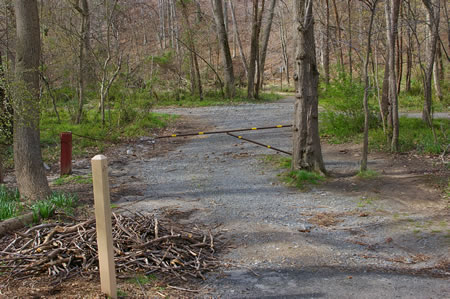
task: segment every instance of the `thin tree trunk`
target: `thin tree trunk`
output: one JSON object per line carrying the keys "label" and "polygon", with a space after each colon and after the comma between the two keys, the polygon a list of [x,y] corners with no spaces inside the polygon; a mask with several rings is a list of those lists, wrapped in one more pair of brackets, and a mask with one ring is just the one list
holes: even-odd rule
{"label": "thin tree trunk", "polygon": [[14,91],[14,152],[15,170],[19,192],[22,196],[33,200],[46,198],[51,193],[43,165],[40,144],[39,119],[40,118],[39,95],[39,79],[40,39],[40,30],[37,3],[37,0],[15,0],[16,27],[16,67],[15,71],[16,75],[17,85]]}
{"label": "thin tree trunk", "polygon": [[337,0],[332,0],[336,21],[336,35],[337,41],[336,43],[338,48],[339,54],[339,61],[340,65],[342,68],[343,71],[344,69],[344,62],[342,46],[341,26],[339,13],[337,8],[336,1]]}
{"label": "thin tree trunk", "polygon": [[225,27],[223,11],[222,10],[223,4],[221,0],[212,0],[211,2],[213,9],[219,43],[221,53],[223,58],[224,74],[225,93],[225,97],[230,98],[234,97],[235,91],[235,83],[233,67],[231,55],[228,41],[228,37],[227,32]]}
{"label": "thin tree trunk", "polygon": [[325,31],[324,52],[324,63],[325,81],[326,85],[329,85],[330,81],[330,51],[329,47],[330,41],[330,17],[329,4],[329,0],[325,0],[326,4],[326,16]]}
{"label": "thin tree trunk", "polygon": [[262,0],[261,10],[258,17],[256,42],[257,40],[256,49],[256,54],[255,58],[256,68],[255,73],[256,71],[256,84],[254,84],[254,98],[257,99],[259,98],[260,76],[261,69],[260,64],[260,38],[262,23],[263,14],[265,9],[265,0]]}
{"label": "thin tree trunk", "polygon": [[259,82],[258,84],[260,89],[261,88],[263,87],[264,75],[264,70],[267,51],[271,30],[274,13],[275,8],[277,0],[271,0],[268,12],[268,15],[263,32],[261,45],[260,52],[259,74],[258,78]]}
{"label": "thin tree trunk", "polygon": [[233,0],[230,0],[230,4],[232,19],[235,30],[236,37],[239,49],[241,60],[244,68],[245,74],[247,77],[248,75],[248,65],[246,60],[245,53],[243,50],[242,44],[241,42],[240,35],[238,29],[237,22],[235,14],[235,8],[234,10]]}
{"label": "thin tree trunk", "polygon": [[286,76],[287,80],[289,86],[290,84],[290,78],[289,65],[290,65],[289,61],[289,57],[287,48],[286,33],[284,19],[283,11],[281,7],[279,10],[280,28],[280,36],[282,49],[283,61],[283,68],[286,73]]}
{"label": "thin tree trunk", "polygon": [[363,102],[364,110],[364,129],[363,148],[362,153],[361,166],[360,171],[367,171],[368,151],[369,124],[369,115],[370,117],[368,104],[369,90],[370,86],[369,85],[369,78],[368,69],[369,61],[371,53],[371,47],[372,31],[373,25],[376,9],[376,5],[378,0],[374,0],[372,5],[369,1],[365,2],[369,7],[371,14],[368,33],[367,38],[367,48],[366,57],[364,63],[364,87],[365,85],[364,94],[364,98]]}
{"label": "thin tree trunk", "polygon": [[79,89],[78,98],[78,110],[76,118],[76,123],[80,124],[82,120],[83,108],[85,95],[86,83],[86,77],[88,77],[89,69],[87,58],[89,54],[90,44],[90,15],[88,1],[86,0],[81,0],[81,6],[75,5],[75,9],[80,13],[81,17],[80,33],[79,56],[79,72],[78,85]]}
{"label": "thin tree trunk", "polygon": [[392,130],[391,151],[398,151],[399,129],[398,102],[395,66],[396,55],[395,52],[395,43],[397,36],[397,28],[398,16],[400,0],[387,0],[385,6],[386,10],[387,30],[387,43],[389,55],[388,65],[389,69],[389,99],[392,118]]}
{"label": "thin tree trunk", "polygon": [[[411,27],[410,29],[408,25],[407,32],[407,37],[408,43],[407,41],[406,58],[406,66],[405,87],[405,92],[410,92],[411,88],[412,70],[412,66],[413,60],[412,62],[413,48],[413,41],[411,31]],[[408,9],[408,13],[409,15],[409,11]]]}
{"label": "thin tree trunk", "polygon": [[436,55],[434,63],[433,74],[434,87],[435,89],[436,95],[441,102],[443,100],[443,96],[440,82],[441,78],[442,69],[440,64],[442,56],[441,51],[441,47],[439,43],[438,43],[436,47]]}
{"label": "thin tree trunk", "polygon": [[190,24],[189,17],[187,11],[186,0],[181,0],[180,2],[182,6],[183,15],[186,23],[187,29],[187,34],[188,44],[191,50],[191,59],[192,63],[191,64],[193,68],[193,78],[191,78],[191,80],[195,80],[195,89],[201,101],[203,99],[203,95],[201,79],[199,68],[198,60],[197,55],[193,54],[196,53],[195,43],[193,39],[192,30],[192,28]]}
{"label": "thin tree trunk", "polygon": [[429,22],[428,24],[430,36],[430,40],[428,46],[428,50],[426,54],[427,58],[426,66],[424,76],[424,106],[422,114],[422,119],[432,128],[432,81],[434,61],[435,61],[437,44],[439,37],[439,28],[440,6],[440,0],[422,0],[427,10],[428,18]]}
{"label": "thin tree trunk", "polygon": [[247,99],[255,99],[255,83],[254,85],[256,66],[256,60],[258,49],[258,39],[259,41],[258,34],[258,14],[259,0],[253,0],[253,17],[252,24],[251,41],[250,48],[249,63],[247,83]]}
{"label": "thin tree trunk", "polygon": [[352,2],[351,0],[347,0],[348,20],[348,27],[349,37],[348,44],[349,42],[348,49],[348,53],[349,69],[350,81],[351,83],[353,78],[353,74],[352,53],[352,29],[351,16],[352,16],[351,12],[352,8],[351,4]]}
{"label": "thin tree trunk", "polygon": [[[397,47],[397,62],[396,60],[397,66],[397,94],[399,94],[401,90],[401,85],[403,73],[403,28],[402,21],[403,17],[399,19],[400,24],[399,24],[398,28],[400,28],[399,33],[399,35],[396,41]],[[400,9],[399,14],[402,15],[402,6],[400,2],[399,11]]]}
{"label": "thin tree trunk", "polygon": [[292,169],[295,170],[304,169],[310,171],[326,172],[322,156],[318,125],[318,85],[319,73],[317,68],[314,35],[314,19],[312,11],[312,4],[313,0],[294,0],[294,25],[296,38],[295,71],[294,77],[296,88],[296,97],[294,114],[293,137],[293,146]]}

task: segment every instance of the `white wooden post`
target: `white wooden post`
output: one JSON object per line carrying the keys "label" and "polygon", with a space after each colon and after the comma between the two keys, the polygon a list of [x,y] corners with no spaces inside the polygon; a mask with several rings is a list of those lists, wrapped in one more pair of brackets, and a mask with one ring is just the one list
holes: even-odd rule
{"label": "white wooden post", "polygon": [[99,267],[102,292],[114,299],[117,298],[117,291],[115,270],[113,244],[112,233],[110,197],[108,177],[107,158],[102,155],[97,155],[91,160],[92,168],[93,185],[95,209],[96,224]]}

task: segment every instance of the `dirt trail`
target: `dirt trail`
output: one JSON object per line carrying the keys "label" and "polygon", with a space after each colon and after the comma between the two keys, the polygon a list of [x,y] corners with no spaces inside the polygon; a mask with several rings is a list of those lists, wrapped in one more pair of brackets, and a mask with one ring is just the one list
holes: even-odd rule
{"label": "dirt trail", "polygon": [[[437,181],[430,173],[448,181],[448,172],[438,165],[433,167],[421,157],[400,156],[392,157],[380,154],[370,155],[369,167],[383,175],[370,179],[360,179],[346,175],[357,170],[360,150],[358,146],[340,145],[325,145],[323,150],[327,168],[340,176],[333,178],[304,192],[284,186],[276,175],[283,171],[263,162],[264,156],[275,152],[225,135],[206,135],[166,141],[173,150],[149,159],[144,153],[152,149],[139,144],[132,148],[137,157],[121,165],[113,163],[112,177],[118,179],[115,186],[126,185],[128,189],[139,192],[122,192],[118,204],[129,209],[152,212],[170,211],[181,222],[205,225],[220,231],[229,239],[232,245],[222,258],[231,265],[220,273],[211,274],[205,283],[213,296],[268,298],[272,297],[313,298],[379,298],[386,297],[443,298],[450,293],[449,274],[449,217],[448,202],[431,185]],[[229,107],[177,108],[159,111],[177,114],[197,122],[185,131],[196,131],[289,124],[292,117],[292,98],[275,103],[258,105],[250,104]],[[286,150],[291,149],[289,129],[241,132],[242,136]]]}

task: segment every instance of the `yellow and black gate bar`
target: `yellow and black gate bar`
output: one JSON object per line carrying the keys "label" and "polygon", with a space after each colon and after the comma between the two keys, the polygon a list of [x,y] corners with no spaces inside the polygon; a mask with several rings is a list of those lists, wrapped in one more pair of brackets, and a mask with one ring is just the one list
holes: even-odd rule
{"label": "yellow and black gate bar", "polygon": [[245,138],[241,136],[235,135],[228,132],[227,131],[227,135],[243,140],[260,146],[273,150],[284,153],[290,155],[292,155],[292,153],[282,150],[272,146],[268,145],[252,140]]}
{"label": "yellow and black gate bar", "polygon": [[258,127],[239,129],[224,130],[218,131],[209,131],[194,133],[174,134],[156,137],[156,139],[158,139],[176,137],[196,136],[201,135],[220,134],[225,133],[225,134],[234,132],[238,132],[255,130],[259,130],[274,129],[279,128],[292,127],[292,125],[275,125],[277,126]]}

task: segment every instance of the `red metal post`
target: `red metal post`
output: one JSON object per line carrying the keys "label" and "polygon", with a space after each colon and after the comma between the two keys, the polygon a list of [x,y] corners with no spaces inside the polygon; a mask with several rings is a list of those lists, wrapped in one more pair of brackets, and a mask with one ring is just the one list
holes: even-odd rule
{"label": "red metal post", "polygon": [[64,132],[60,133],[61,150],[60,161],[60,174],[61,176],[71,174],[72,172],[72,133],[70,132]]}

